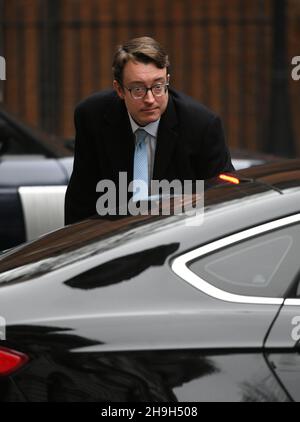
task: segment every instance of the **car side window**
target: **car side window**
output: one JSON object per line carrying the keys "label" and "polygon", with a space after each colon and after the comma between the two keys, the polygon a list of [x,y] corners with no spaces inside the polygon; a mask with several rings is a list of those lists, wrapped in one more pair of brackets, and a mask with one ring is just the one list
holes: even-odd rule
{"label": "car side window", "polygon": [[30,137],[23,133],[19,131],[8,122],[0,117],[0,158],[6,158],[11,156],[32,155],[37,155],[44,156],[45,153],[41,145],[37,144],[37,142]]}
{"label": "car side window", "polygon": [[210,284],[222,290],[233,294],[260,297],[280,298],[285,297],[299,271],[300,265],[299,257],[300,243],[300,225],[294,225],[246,240],[196,259],[188,265],[190,270]]}
{"label": "car side window", "polygon": [[19,154],[24,152],[22,148],[22,143],[18,142],[18,140],[14,133],[14,132],[1,118],[0,121],[0,138],[1,148],[0,153],[1,155],[6,154]]}

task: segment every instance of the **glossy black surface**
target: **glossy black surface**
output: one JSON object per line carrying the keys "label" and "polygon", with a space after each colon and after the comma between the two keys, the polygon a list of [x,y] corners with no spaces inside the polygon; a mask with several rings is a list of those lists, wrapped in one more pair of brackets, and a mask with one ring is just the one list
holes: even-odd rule
{"label": "glossy black surface", "polygon": [[[28,354],[30,362],[9,378],[0,380],[0,400],[65,401],[278,401],[300,400],[293,390],[299,379],[298,362],[293,356],[295,343],[286,341],[283,347],[283,335],[281,318],[287,311],[284,304],[263,305],[252,303],[233,303],[214,298],[196,289],[172,272],[171,264],[176,257],[199,246],[252,227],[300,212],[300,161],[291,161],[238,173],[243,179],[238,186],[221,183],[211,187],[205,194],[205,215],[201,226],[186,226],[186,216],[143,216],[106,220],[91,219],[53,233],[5,255],[0,258],[0,313],[7,321],[6,339],[0,345]],[[293,381],[278,364],[289,355],[288,370],[293,373]],[[293,315],[299,311],[296,305]]]}
{"label": "glossy black surface", "polygon": [[248,353],[218,354],[208,351],[188,350],[124,352],[91,354],[71,354],[60,348],[51,354],[44,350],[39,358],[28,365],[25,369],[14,376],[14,384],[5,383],[3,399],[9,401],[55,401],[134,402],[140,401],[157,402],[196,402],[229,401],[234,402],[245,401],[285,402],[291,400],[260,353]]}
{"label": "glossy black surface", "polygon": [[20,198],[16,188],[0,188],[0,251],[11,248],[16,245],[25,242],[26,240],[25,226],[23,216],[22,208]]}

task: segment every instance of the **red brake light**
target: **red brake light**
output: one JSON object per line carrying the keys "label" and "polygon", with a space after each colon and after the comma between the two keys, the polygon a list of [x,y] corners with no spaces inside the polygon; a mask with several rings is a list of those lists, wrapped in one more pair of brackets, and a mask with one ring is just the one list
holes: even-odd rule
{"label": "red brake light", "polygon": [[18,369],[22,366],[29,360],[27,356],[21,353],[17,352],[16,351],[4,348],[0,348],[0,376],[5,376],[9,375]]}
{"label": "red brake light", "polygon": [[223,174],[219,175],[219,177],[220,179],[228,182],[234,184],[239,184],[240,182],[240,180],[238,178],[224,174]]}

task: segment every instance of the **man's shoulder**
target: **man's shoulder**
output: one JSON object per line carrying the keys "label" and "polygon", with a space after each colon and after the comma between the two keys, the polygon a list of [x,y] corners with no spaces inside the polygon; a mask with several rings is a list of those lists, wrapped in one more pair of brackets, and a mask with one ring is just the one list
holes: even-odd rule
{"label": "man's shoulder", "polygon": [[213,121],[217,117],[218,117],[216,113],[211,110],[199,101],[183,93],[173,89],[170,92],[170,93],[178,113],[186,118],[190,118],[194,121],[195,118],[205,122]]}
{"label": "man's shoulder", "polygon": [[103,110],[107,110],[107,106],[108,107],[116,101],[118,101],[118,97],[116,92],[111,89],[101,91],[97,92],[85,98],[78,103],[75,109],[75,112],[86,112],[90,113],[91,112],[95,112],[99,113]]}

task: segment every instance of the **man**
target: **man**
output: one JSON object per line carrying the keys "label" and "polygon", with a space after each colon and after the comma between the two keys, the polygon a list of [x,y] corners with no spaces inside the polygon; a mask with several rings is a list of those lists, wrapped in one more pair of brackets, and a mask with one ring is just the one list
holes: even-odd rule
{"label": "man", "polygon": [[99,196],[96,191],[96,186],[99,181],[104,179],[113,181],[118,188],[119,172],[126,172],[128,183],[141,179],[150,185],[152,180],[199,180],[208,179],[215,176],[221,172],[234,170],[231,161],[230,155],[225,143],[221,122],[218,116],[193,99],[168,87],[170,76],[168,72],[169,64],[168,56],[158,42],[148,36],[131,40],[119,47],[115,54],[113,65],[114,89],[94,94],[79,104],[75,111],[75,123],[76,131],[74,169],[66,194],[65,207],[65,222],[69,224],[96,214],[96,203]]}

